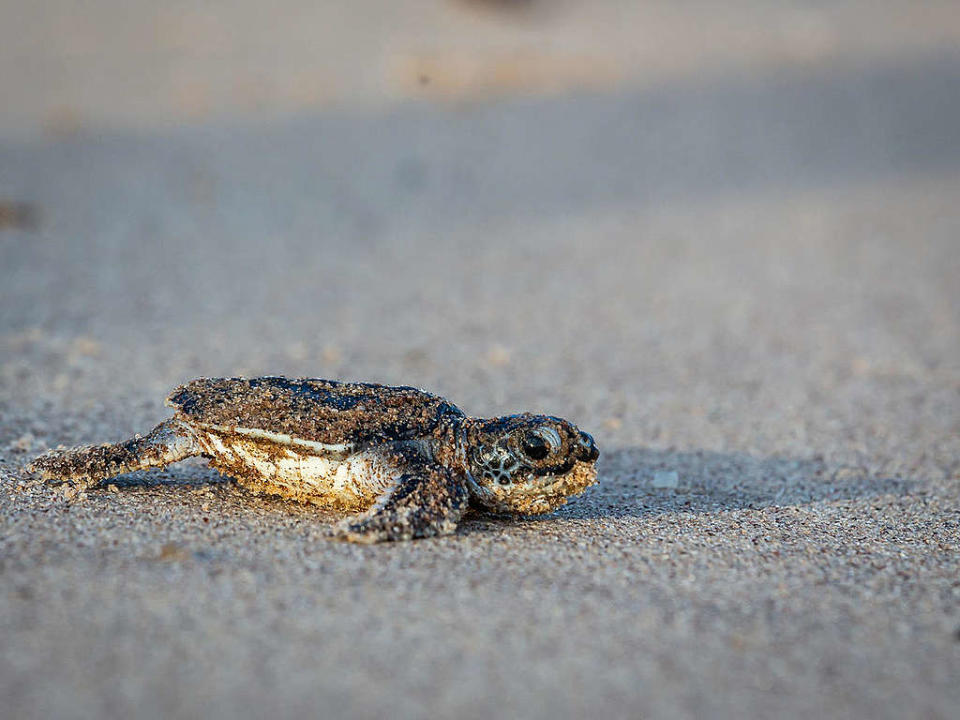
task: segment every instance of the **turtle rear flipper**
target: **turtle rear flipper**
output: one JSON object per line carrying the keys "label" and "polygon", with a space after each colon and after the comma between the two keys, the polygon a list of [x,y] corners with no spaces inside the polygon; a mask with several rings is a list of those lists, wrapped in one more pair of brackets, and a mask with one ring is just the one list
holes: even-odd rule
{"label": "turtle rear flipper", "polygon": [[332,536],[337,539],[366,544],[452,534],[456,529],[460,518],[468,503],[469,492],[463,479],[448,469],[410,450],[399,451],[393,464],[397,469],[397,482],[368,510],[341,522],[333,529]]}
{"label": "turtle rear flipper", "polygon": [[69,482],[81,489],[92,487],[102,481],[127,472],[162,467],[202,452],[189,430],[176,420],[169,420],[160,424],[146,436],[134,438],[121,443],[79,447],[67,450],[53,450],[33,460],[25,469],[50,482]]}

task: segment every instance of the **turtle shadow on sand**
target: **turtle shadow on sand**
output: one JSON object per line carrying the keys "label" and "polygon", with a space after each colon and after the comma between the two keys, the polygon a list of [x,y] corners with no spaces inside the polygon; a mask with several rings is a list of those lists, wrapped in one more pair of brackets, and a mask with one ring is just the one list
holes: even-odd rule
{"label": "turtle shadow on sand", "polygon": [[804,459],[786,456],[757,457],[746,453],[722,453],[706,451],[681,452],[640,448],[625,448],[605,451],[598,464],[599,479],[597,484],[552,515],[526,520],[532,522],[544,521],[552,517],[575,519],[612,519],[626,517],[639,517],[678,512],[699,514],[783,506],[792,506],[876,496],[910,494],[917,481],[876,472],[862,465],[833,463],[818,457]]}
{"label": "turtle shadow on sand", "polygon": [[167,488],[172,491],[179,489],[192,490],[208,487],[214,488],[219,487],[236,486],[236,480],[221,474],[207,464],[206,458],[188,458],[173,465],[157,470],[142,470],[125,473],[101,482],[96,488],[101,489],[112,485],[121,490],[127,489],[131,490],[157,488]]}

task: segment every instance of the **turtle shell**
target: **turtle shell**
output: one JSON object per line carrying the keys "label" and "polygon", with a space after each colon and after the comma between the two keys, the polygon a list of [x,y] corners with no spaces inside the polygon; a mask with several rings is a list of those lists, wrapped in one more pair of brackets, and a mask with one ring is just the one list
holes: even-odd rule
{"label": "turtle shell", "polygon": [[308,378],[261,377],[257,378],[205,378],[195,380],[176,389],[167,399],[167,404],[177,410],[178,417],[189,424],[215,430],[264,436],[284,436],[297,441],[358,449],[387,442],[417,439],[429,435],[445,416],[463,416],[463,412],[442,398],[412,387],[361,383],[348,383]]}

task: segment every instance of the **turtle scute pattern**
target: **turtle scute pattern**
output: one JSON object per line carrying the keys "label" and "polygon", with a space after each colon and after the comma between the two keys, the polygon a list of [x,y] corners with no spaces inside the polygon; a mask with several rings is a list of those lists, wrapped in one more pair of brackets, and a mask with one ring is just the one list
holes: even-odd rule
{"label": "turtle scute pattern", "polygon": [[356,443],[364,445],[412,439],[429,435],[444,417],[463,415],[462,411],[441,398],[412,387],[359,383],[345,383],[316,379],[289,379],[280,377],[198,379],[176,389],[167,401],[186,421],[219,426],[253,428],[284,434],[305,440],[331,444]]}

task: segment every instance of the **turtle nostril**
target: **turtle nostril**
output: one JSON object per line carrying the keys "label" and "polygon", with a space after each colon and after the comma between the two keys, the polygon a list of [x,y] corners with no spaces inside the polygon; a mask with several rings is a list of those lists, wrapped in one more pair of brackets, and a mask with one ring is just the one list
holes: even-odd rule
{"label": "turtle nostril", "polygon": [[580,446],[579,459],[589,462],[595,461],[599,456],[599,451],[593,438],[587,433],[580,431]]}

